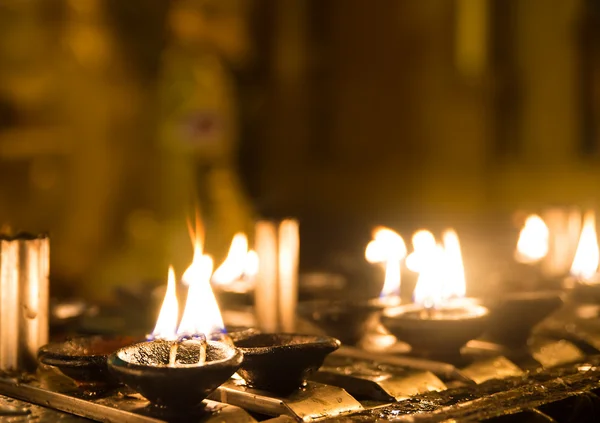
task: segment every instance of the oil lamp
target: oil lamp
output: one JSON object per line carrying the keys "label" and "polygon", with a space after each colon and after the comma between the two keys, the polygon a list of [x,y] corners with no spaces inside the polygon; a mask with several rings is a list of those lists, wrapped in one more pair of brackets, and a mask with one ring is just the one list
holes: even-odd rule
{"label": "oil lamp", "polygon": [[413,295],[414,303],[386,309],[382,314],[381,321],[386,328],[400,340],[411,345],[411,354],[423,357],[451,361],[459,361],[461,347],[484,332],[489,313],[487,308],[479,304],[476,300],[465,298],[466,286],[459,241],[454,230],[446,230],[443,235],[443,244],[428,250],[427,261],[423,259],[419,266],[419,276]]}
{"label": "oil lamp", "polygon": [[321,367],[326,356],[340,347],[340,341],[334,338],[323,336],[295,334],[269,334],[259,333],[235,338],[235,346],[244,353],[244,360],[238,372],[250,387],[284,395],[288,394],[304,385],[309,375]]}
{"label": "oil lamp", "polygon": [[368,243],[365,252],[365,257],[368,262],[382,264],[385,269],[384,283],[379,297],[365,300],[339,300],[335,301],[321,300],[306,302],[298,304],[298,314],[316,325],[326,333],[340,340],[345,344],[353,345],[359,342],[368,330],[378,312],[388,307],[400,304],[401,270],[401,264],[407,252],[405,243],[401,236],[391,229],[383,227],[377,227],[373,233],[373,240]]}
{"label": "oil lamp", "polygon": [[525,345],[533,327],[562,305],[562,292],[545,286],[539,290],[527,289],[527,285],[551,285],[552,281],[542,278],[539,266],[540,261],[545,258],[549,250],[549,230],[543,219],[537,215],[530,215],[526,219],[518,239],[514,256],[521,270],[518,280],[518,290],[514,292],[504,292],[485,302],[490,311],[490,317],[487,329],[482,338],[487,341],[517,349]]}
{"label": "oil lamp", "polygon": [[[176,291],[176,280],[173,268],[169,268],[168,285],[154,331],[147,342],[143,342],[122,348],[111,354],[108,360],[109,369],[124,383],[144,396],[154,404],[170,407],[184,407],[188,408],[201,407],[201,403],[211,392],[228,379],[238,368],[242,360],[242,353],[229,342],[221,342],[227,338],[223,336],[224,327],[219,308],[210,285],[213,265],[211,257],[203,254],[200,239],[196,237],[194,243],[194,254],[192,263],[182,276],[182,281],[189,287],[187,299],[181,320],[178,325],[178,305]],[[219,340],[212,340],[216,336]]]}
{"label": "oil lamp", "polygon": [[107,362],[108,355],[120,348],[138,342],[138,338],[127,336],[92,336],[90,337],[76,337],[63,342],[54,342],[41,347],[38,352],[38,358],[41,363],[56,367],[66,376],[72,379],[79,388],[90,390],[103,388],[118,385],[118,380],[108,371]]}

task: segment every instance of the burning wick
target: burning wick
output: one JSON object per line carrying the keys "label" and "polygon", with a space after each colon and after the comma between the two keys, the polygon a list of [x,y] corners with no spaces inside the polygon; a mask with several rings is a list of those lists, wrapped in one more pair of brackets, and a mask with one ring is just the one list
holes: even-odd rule
{"label": "burning wick", "polygon": [[188,337],[181,337],[172,343],[170,347],[169,356],[169,361],[168,366],[175,367],[177,366],[177,355],[180,346],[191,347],[198,347],[198,358],[197,365],[203,365],[206,361],[207,341],[205,335],[198,335],[200,336]]}
{"label": "burning wick", "polygon": [[170,348],[169,361],[169,366],[173,366],[172,367],[176,365],[176,359],[178,347],[179,344],[176,342],[172,344]]}

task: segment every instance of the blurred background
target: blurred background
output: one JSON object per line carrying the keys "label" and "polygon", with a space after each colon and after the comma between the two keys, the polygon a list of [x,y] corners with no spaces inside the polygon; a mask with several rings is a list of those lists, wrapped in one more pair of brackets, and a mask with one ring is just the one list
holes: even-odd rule
{"label": "blurred background", "polygon": [[438,230],[451,225],[458,229],[467,259],[481,268],[498,246],[514,246],[516,239],[515,213],[567,206],[595,207],[600,180],[600,2],[589,0],[383,0],[372,2],[355,0],[0,0],[0,220],[6,230],[49,231],[52,237],[52,287],[56,293],[101,297],[118,285],[149,279],[165,280],[168,263],[184,269],[193,254],[185,221],[199,206],[206,229],[206,250],[221,260],[235,231],[251,234],[254,218],[299,217],[301,225],[301,269],[339,271],[361,277],[364,249],[374,225],[388,225],[407,236],[420,226]]}

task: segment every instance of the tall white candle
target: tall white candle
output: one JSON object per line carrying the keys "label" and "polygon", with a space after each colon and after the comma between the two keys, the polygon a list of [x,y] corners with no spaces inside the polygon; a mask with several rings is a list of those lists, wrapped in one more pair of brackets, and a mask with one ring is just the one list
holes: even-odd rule
{"label": "tall white candle", "polygon": [[20,250],[19,283],[19,341],[18,364],[19,368],[35,368],[37,351],[40,347],[48,342],[48,303],[49,241],[46,235],[30,239],[26,238],[18,241]]}
{"label": "tall white candle", "polygon": [[0,243],[0,369],[5,370],[16,369],[18,364],[19,320],[19,245],[18,241],[10,240],[2,240]]}
{"label": "tall white candle", "polygon": [[295,316],[298,293],[298,275],[299,253],[299,225],[297,221],[293,219],[286,219],[281,222],[279,228],[279,309],[280,329],[284,332],[293,332],[295,329]]}
{"label": "tall white candle", "polygon": [[266,332],[276,332],[278,329],[278,286],[277,282],[278,274],[278,258],[277,231],[274,223],[266,221],[257,221],[255,228],[255,249],[259,258],[259,266],[256,278],[255,293],[255,307],[256,317],[259,329]]}

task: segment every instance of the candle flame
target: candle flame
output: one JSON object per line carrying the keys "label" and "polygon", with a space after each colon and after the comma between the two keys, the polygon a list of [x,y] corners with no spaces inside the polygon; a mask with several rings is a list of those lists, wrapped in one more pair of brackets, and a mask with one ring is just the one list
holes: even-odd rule
{"label": "candle flame", "polygon": [[430,231],[422,229],[424,230],[419,230],[414,233],[412,238],[413,252],[409,254],[406,260],[406,265],[408,269],[418,274],[427,264],[428,258],[432,253],[433,255],[436,248],[436,241],[434,236]]}
{"label": "candle flame", "polygon": [[600,259],[600,252],[598,244],[597,237],[594,212],[589,211],[584,216],[583,225],[577,248],[570,272],[572,275],[583,281],[589,281],[595,276],[598,271],[598,267]]}
{"label": "candle flame", "polygon": [[227,285],[242,279],[250,280],[255,277],[258,272],[258,256],[256,252],[252,250],[248,250],[248,239],[244,233],[236,233],[233,238],[226,258],[221,265],[217,268],[212,277],[212,282],[221,285]]}
{"label": "candle flame", "polygon": [[526,220],[518,238],[517,247],[515,254],[515,259],[522,263],[534,263],[539,261],[547,255],[549,248],[549,230],[543,219],[537,215],[529,215]]}
{"label": "candle flame", "polygon": [[187,299],[181,322],[177,332],[178,335],[196,335],[203,334],[207,336],[214,333],[219,333],[224,331],[224,325],[219,307],[211,287],[210,282],[213,269],[213,261],[210,256],[203,254],[203,250],[199,222],[197,217],[196,230],[191,232],[194,236],[193,240],[194,250],[192,262],[182,275],[182,282],[189,286]]}
{"label": "candle flame", "polygon": [[[414,302],[427,308],[438,307],[451,300],[466,297],[466,282],[460,244],[457,234],[453,229],[448,229],[442,234],[443,245],[430,245],[431,236],[427,235],[427,241],[423,243],[417,242],[417,250],[419,254],[419,275],[413,295]],[[422,240],[426,239],[424,234]]]}
{"label": "candle flame", "polygon": [[176,291],[175,271],[171,265],[168,271],[168,282],[165,295],[159,314],[155,328],[152,334],[154,338],[171,340],[175,339],[177,326],[179,309]]}
{"label": "candle flame", "polygon": [[169,269],[168,283],[167,288],[156,326],[152,334],[154,338],[160,339],[173,340],[181,336],[187,336],[204,335],[208,338],[211,334],[224,332],[224,325],[217,301],[211,288],[210,281],[213,269],[213,262],[210,256],[203,254],[201,222],[197,214],[195,228],[189,225],[194,251],[192,262],[182,275],[182,282],[188,286],[188,294],[181,321],[178,327],[178,317],[179,312],[176,291],[176,280],[172,265]]}
{"label": "candle flame", "polygon": [[445,286],[445,298],[463,298],[466,294],[466,282],[463,262],[460,244],[457,233],[452,229],[447,229],[442,235],[446,264],[448,268],[446,273],[447,279]]}
{"label": "candle flame", "polygon": [[373,233],[373,239],[367,245],[365,252],[365,258],[370,263],[381,263],[385,264],[385,276],[384,285],[380,294],[381,297],[385,297],[400,294],[401,276],[400,263],[405,258],[407,251],[406,246],[402,237],[394,231],[388,228],[382,227],[377,227]]}

